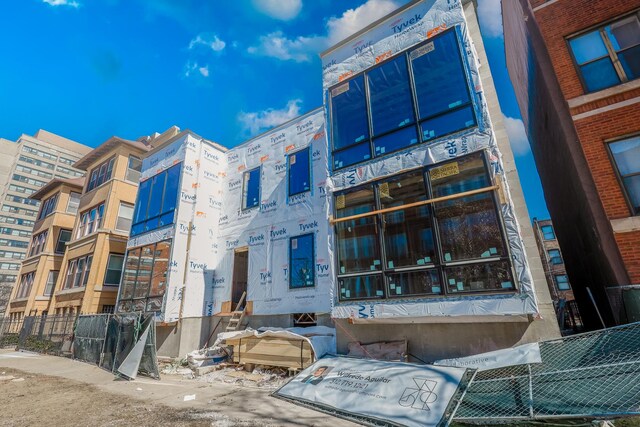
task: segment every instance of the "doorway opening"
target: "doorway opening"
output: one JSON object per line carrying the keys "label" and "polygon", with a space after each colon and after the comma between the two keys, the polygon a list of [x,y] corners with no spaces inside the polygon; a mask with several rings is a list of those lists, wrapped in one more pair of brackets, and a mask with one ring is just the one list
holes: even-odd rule
{"label": "doorway opening", "polygon": [[244,247],[238,248],[234,251],[233,269],[232,290],[232,311],[238,311],[244,307],[240,307],[242,296],[247,290],[248,276],[248,247]]}

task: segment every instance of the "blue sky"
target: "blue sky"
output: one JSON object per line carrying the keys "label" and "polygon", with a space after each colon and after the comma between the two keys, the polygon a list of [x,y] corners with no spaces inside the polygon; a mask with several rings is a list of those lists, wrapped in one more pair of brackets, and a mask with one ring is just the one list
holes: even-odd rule
{"label": "blue sky", "polygon": [[[214,2],[209,0],[9,0],[3,4],[3,24],[0,28],[0,50],[3,54],[0,69],[0,137],[16,140],[21,133],[34,134],[40,127],[94,147],[113,135],[132,139],[176,125],[227,146],[233,146],[253,135],[322,104],[320,51],[406,2],[402,0],[231,0]],[[548,217],[538,178],[505,67],[499,0],[479,0],[479,12],[484,39],[523,185],[531,216]]]}

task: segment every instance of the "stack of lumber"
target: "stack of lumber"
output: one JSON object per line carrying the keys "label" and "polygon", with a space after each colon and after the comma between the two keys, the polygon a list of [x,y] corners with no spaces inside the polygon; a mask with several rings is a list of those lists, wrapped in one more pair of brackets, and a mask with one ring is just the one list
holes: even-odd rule
{"label": "stack of lumber", "polygon": [[274,337],[267,336],[263,337],[248,337],[233,339],[226,339],[227,345],[233,345],[233,362],[240,364],[251,364],[282,367],[296,369],[304,369],[313,363],[315,359],[313,350],[308,340],[291,337]]}

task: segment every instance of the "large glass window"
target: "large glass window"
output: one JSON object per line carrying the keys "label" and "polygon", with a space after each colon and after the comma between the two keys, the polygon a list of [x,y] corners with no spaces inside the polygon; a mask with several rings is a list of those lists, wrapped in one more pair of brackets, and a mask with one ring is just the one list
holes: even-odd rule
{"label": "large glass window", "polygon": [[608,145],[615,163],[615,168],[617,172],[631,209],[633,215],[640,215],[640,135],[632,138],[609,143]]}
{"label": "large glass window", "polygon": [[569,44],[579,73],[582,79],[586,92],[592,92],[607,88],[640,77],[640,22],[636,13],[607,25],[570,39]]}
{"label": "large glass window", "polygon": [[[366,216],[359,218],[349,219],[337,223],[336,226],[339,274],[379,271],[382,267],[378,235],[378,220],[376,216]],[[369,185],[338,194],[335,199],[336,213],[336,218],[345,218],[373,211],[376,207],[373,186]]]}
{"label": "large glass window", "polygon": [[101,185],[111,179],[115,161],[115,157],[114,157],[104,162],[92,170],[90,174],[90,178],[88,186],[86,191],[90,191],[93,189]]}
{"label": "large glass window", "polygon": [[163,298],[166,288],[171,246],[171,240],[167,240],[129,250],[125,260],[118,306],[118,311],[122,312],[135,311],[157,312],[162,309]]}
{"label": "large glass window", "polygon": [[373,69],[366,74],[369,87],[369,92],[374,150],[376,156],[397,150],[418,142],[416,130],[414,126],[415,122],[409,76],[405,55],[401,55]]}
{"label": "large glass window", "polygon": [[261,168],[257,168],[252,170],[244,172],[243,177],[242,209],[248,209],[259,206],[260,202],[260,190],[261,172]]}
{"label": "large glass window", "polygon": [[119,286],[122,272],[124,259],[124,255],[118,254],[109,254],[105,275],[104,284],[114,286]]}
{"label": "large glass window", "polygon": [[308,146],[307,148],[291,154],[287,156],[288,168],[288,192],[289,196],[300,194],[309,191],[311,187],[310,149]]}
{"label": "large glass window", "polygon": [[[434,208],[440,233],[443,261],[447,262],[483,258],[488,258],[504,256],[506,252],[498,219],[493,194],[488,192],[441,202],[434,204]],[[491,184],[482,156],[468,156],[432,169],[429,173],[433,197],[442,197],[487,187]]]}
{"label": "large glass window", "polygon": [[[515,289],[507,250],[498,214],[498,209],[487,166],[483,153],[476,153],[442,164],[401,174],[335,194],[336,242],[338,261],[339,300],[387,298],[399,298],[481,292],[501,292]],[[451,199],[429,204],[428,199],[451,196]],[[456,195],[473,190],[482,190],[477,194],[461,197]],[[380,241],[384,250],[379,251]]]}
{"label": "large glass window", "polygon": [[333,154],[333,169],[339,169],[399,150],[421,142],[429,141],[474,126],[476,122],[456,31],[450,30],[435,37],[411,51],[403,53],[349,80],[330,89]]}
{"label": "large glass window", "polygon": [[290,238],[289,252],[290,268],[290,288],[294,288],[311,287],[315,286],[315,257],[314,234],[307,234]]}
{"label": "large glass window", "polygon": [[[388,268],[398,268],[410,266],[427,265],[433,264],[436,260],[435,247],[430,210],[428,204],[405,209],[399,209],[382,215],[383,229],[385,233],[384,241]],[[380,203],[381,209],[399,208],[404,205],[426,200],[426,192],[422,170],[398,176],[378,184]]]}
{"label": "large glass window", "polygon": [[[331,114],[334,157],[334,168],[337,169],[369,159],[371,156],[369,142],[369,130],[364,82],[364,75],[360,75],[330,90],[331,100]],[[335,153],[347,149],[341,154]],[[337,159],[334,154],[338,154]]]}
{"label": "large glass window", "polygon": [[133,224],[131,227],[131,235],[136,235],[172,224],[174,220],[174,213],[178,198],[181,167],[180,163],[140,183],[138,191],[138,196],[133,214]]}

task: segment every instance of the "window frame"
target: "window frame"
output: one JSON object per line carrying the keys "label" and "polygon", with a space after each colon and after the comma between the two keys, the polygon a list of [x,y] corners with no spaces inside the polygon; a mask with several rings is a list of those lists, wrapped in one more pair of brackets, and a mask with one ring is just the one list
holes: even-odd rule
{"label": "window frame", "polygon": [[[180,201],[180,195],[182,179],[182,166],[183,162],[179,162],[146,179],[139,184],[133,211],[130,230],[128,230],[131,236],[136,236],[174,224],[176,220],[176,214]],[[152,200],[151,196],[153,189],[153,179],[160,174],[166,174],[164,181],[162,193],[162,198],[160,202],[160,210],[156,215],[148,216],[149,208]],[[172,210],[163,211],[167,194],[167,186],[169,173],[173,168],[177,168],[178,172],[179,180],[176,185],[175,204]],[[149,182],[147,196],[146,204],[144,208],[144,217],[137,222],[136,219],[139,213],[140,199],[142,195],[140,188],[144,182]],[[172,212],[172,218],[171,223],[159,225],[160,219]],[[152,228],[147,229],[147,223],[152,222],[157,219],[159,224]],[[134,230],[137,226],[143,225],[143,230],[140,231]]]}
{"label": "window frame", "polygon": [[[85,194],[101,186],[109,181],[113,178],[113,171],[115,167],[115,161],[116,157],[115,155],[96,166],[88,173],[89,179],[85,193]],[[107,177],[107,172],[109,173]]]}
{"label": "window frame", "polygon": [[[617,53],[613,47],[609,38],[606,34],[605,28],[614,23],[625,19],[634,16],[640,21],[640,10],[636,9],[635,11],[622,15],[590,27],[565,37],[565,44],[571,58],[575,70],[585,94],[595,93],[615,87],[628,82],[640,79],[640,75],[632,79],[628,78],[622,66]],[[608,57],[619,80],[619,83],[614,85],[591,91],[588,88],[581,71],[581,67],[606,57],[597,58],[580,65],[570,44],[570,41],[594,32],[597,32],[601,38],[606,49]],[[636,44],[634,47],[640,46]]]}
{"label": "window frame", "polygon": [[[174,246],[173,245],[174,239],[170,238],[163,240],[132,248],[127,249],[123,262],[122,272],[116,305],[116,311],[118,312],[123,303],[130,302],[132,307],[135,301],[144,301],[145,312],[148,312],[147,307],[151,299],[165,298],[167,291],[168,278],[171,270],[171,263]],[[167,281],[164,284],[164,290],[162,294],[153,294],[153,281],[156,274],[155,268],[158,255],[158,245],[162,243],[169,245],[168,251],[168,255],[166,263],[166,269],[163,273]],[[136,297],[135,294],[138,283],[138,278],[143,257],[142,255],[144,247],[152,247],[152,258],[149,282],[147,286],[147,291],[144,297]],[[131,253],[137,251],[137,258],[135,272],[132,279],[133,283],[130,296],[124,299],[122,298],[122,294],[126,287],[123,282],[128,260]]]}
{"label": "window frame", "polygon": [[[286,157],[287,167],[287,191],[288,197],[291,197],[310,192],[313,186],[312,179],[313,175],[312,170],[312,149],[311,145],[308,146],[294,152],[288,153]],[[295,156],[307,150],[308,163],[309,167],[308,166],[307,176],[309,184],[309,189],[300,191],[293,193],[291,191],[291,179],[292,177],[290,168],[291,168],[290,160],[291,156]]]}
{"label": "window frame", "polygon": [[54,213],[56,210],[57,205],[60,193],[58,192],[53,195],[42,201],[40,207],[37,217],[36,221],[40,221]]}
{"label": "window frame", "polygon": [[[242,176],[241,209],[243,212],[258,208],[258,210],[261,206],[262,192],[262,165],[253,168],[248,170],[243,171]],[[249,207],[245,206],[246,202],[245,197],[245,193],[247,180],[245,179],[246,175],[250,177],[250,174],[257,170],[259,178],[258,183],[258,202],[256,205]]]}
{"label": "window frame", "polygon": [[[78,215],[78,228],[76,234],[76,239],[83,238],[96,232],[103,227],[104,215],[104,209],[105,203],[103,202],[86,209]],[[91,219],[91,212],[95,212],[95,217]],[[90,232],[87,232],[87,228],[84,228],[89,225]]]}
{"label": "window frame", "polygon": [[[564,274],[555,274],[554,277],[554,282],[557,290],[563,292],[568,291],[572,289],[571,286],[568,276],[565,272]],[[566,277],[566,282],[567,288],[565,289],[560,288],[558,277]]]}
{"label": "window frame", "polygon": [[604,141],[606,148],[613,170],[628,208],[631,216],[640,216],[640,207],[635,208],[625,184],[624,183],[624,178],[628,177],[632,177],[640,175],[640,171],[623,176],[620,172],[619,168],[611,148],[611,144],[635,138],[640,138],[640,133],[635,133],[612,139],[606,140]]}
{"label": "window frame", "polygon": [[[316,243],[315,232],[310,232],[312,233],[307,233],[290,237],[288,244],[289,278],[288,282],[289,290],[315,288],[317,283],[316,282]],[[306,284],[302,286],[293,286],[292,282],[293,278],[293,265],[292,258],[293,252],[292,243],[293,239],[297,239],[304,238],[310,236],[312,240],[311,251],[311,270],[312,274],[313,284],[310,285]]]}
{"label": "window frame", "polygon": [[[380,257],[381,269],[374,271],[365,271],[348,273],[340,273],[339,256],[335,256],[336,285],[340,279],[346,278],[370,276],[380,276],[384,295],[361,298],[354,298],[342,299],[342,293],[337,293],[338,303],[343,304],[355,303],[359,301],[376,300],[391,302],[401,300],[438,298],[449,298],[459,296],[515,294],[519,289],[519,284],[515,272],[504,224],[504,219],[500,211],[500,204],[496,189],[485,193],[491,195],[492,209],[495,214],[501,240],[504,247],[504,254],[490,257],[448,261],[444,259],[437,215],[432,202],[426,205],[429,210],[429,219],[433,236],[435,254],[438,259],[429,264],[388,268],[387,252],[384,239],[388,238],[383,226],[383,219],[384,213],[372,215],[375,224]],[[492,265],[505,262],[508,264],[508,268],[513,287],[508,289],[495,289],[467,290],[456,292],[449,292],[446,280],[446,269],[451,268],[478,265]],[[440,294],[401,295],[391,297],[388,292],[390,276],[396,274],[436,270],[440,283]],[[344,189],[333,194],[334,201],[338,195],[350,192],[362,187],[372,186],[374,193],[374,210],[381,210],[381,204],[378,184],[405,175],[420,171],[425,188],[426,199],[433,199],[433,194],[429,177],[429,171],[450,162],[476,155],[480,152],[476,152],[435,164],[423,166],[392,175],[381,177],[361,185]],[[483,162],[484,172],[489,181],[487,185],[494,185],[494,180],[491,174],[486,151],[482,150],[480,156]],[[334,218],[339,218],[335,201],[332,214]],[[339,243],[334,223],[334,232],[336,236],[336,248]]]}
{"label": "window frame", "polygon": [[[125,174],[125,180],[129,182],[135,183],[137,184],[140,180],[141,173],[142,169],[142,159],[138,157],[131,154],[128,156],[127,169],[127,170]],[[140,170],[132,169],[131,166],[132,158],[137,160],[139,162],[140,166]],[[130,174],[137,174],[137,179],[133,180],[134,179],[129,179],[131,178]]]}
{"label": "window frame", "polygon": [[[73,236],[73,230],[71,229],[67,229],[61,228],[59,231],[58,235],[54,249],[54,253],[57,254],[64,254],[66,250],[66,243],[70,241],[72,241],[71,240]],[[61,240],[60,239],[62,235],[63,232],[68,232],[69,234],[69,238],[70,239],[63,243],[65,243],[65,249],[61,252],[57,250],[59,245],[60,245]]]}
{"label": "window frame", "polygon": [[[50,270],[47,276],[47,280],[45,284],[45,288],[43,292],[43,296],[47,296],[48,297],[52,296],[55,291],[56,284],[59,277],[60,270]],[[53,281],[54,282],[50,282],[51,276],[54,275],[55,277]]]}
{"label": "window frame", "polygon": [[[103,286],[110,286],[115,287],[119,286],[121,281],[124,268],[125,254],[115,253],[109,253],[106,265],[105,266],[105,274],[103,282]],[[107,277],[110,271],[114,271],[113,269],[109,269],[109,265],[112,257],[122,257],[122,264],[120,270],[120,277],[117,283],[107,283]]]}
{"label": "window frame", "polygon": [[[133,224],[133,217],[135,209],[135,205],[121,201],[120,201],[118,206],[118,210],[116,218],[116,223],[114,229],[120,231],[124,231],[128,233],[130,232],[132,224]],[[118,227],[119,220],[122,218],[125,220],[128,219],[121,216],[121,211],[123,206],[127,207],[131,209],[131,217],[127,220],[129,220],[129,224],[127,229],[119,228]]]}
{"label": "window frame", "polygon": [[[469,84],[470,78],[470,72],[468,62],[463,54],[464,48],[459,31],[454,27],[439,33],[403,51],[391,56],[371,67],[335,84],[327,89],[329,96],[328,106],[329,114],[328,129],[330,137],[329,149],[330,175],[346,169],[356,167],[420,145],[436,143],[446,137],[452,135],[467,132],[471,129],[479,126],[479,119],[475,109],[476,99],[473,91]],[[450,33],[453,32],[463,74],[467,84],[465,85],[469,101],[458,105],[448,110],[421,119],[418,112],[418,98],[415,83],[415,79],[412,64],[411,53],[432,42],[438,38]],[[383,66],[389,62],[396,60],[399,56],[405,56],[413,111],[412,122],[376,135],[373,134],[373,128],[370,96],[369,92],[368,73],[373,70]],[[362,76],[363,78],[366,114],[368,125],[368,138],[364,139],[369,142],[369,159],[362,160],[345,166],[336,167],[334,160],[334,153],[346,151],[362,144],[362,142],[355,143],[336,149],[334,142],[334,131],[333,127],[334,119],[333,105],[331,99],[331,91]],[[440,135],[432,139],[425,140],[422,128],[423,123],[467,108],[471,109],[474,123],[470,126]],[[414,126],[418,142],[376,155],[375,146],[375,141]]]}
{"label": "window frame", "polygon": [[[557,240],[557,237],[555,233],[555,229],[552,224],[543,224],[545,225],[540,225],[540,231],[544,240],[547,241]],[[547,227],[551,227],[551,231],[553,235],[552,239],[547,237],[548,232],[547,234],[544,229],[545,228]]]}
{"label": "window frame", "polygon": [[[67,206],[65,212],[73,215],[77,215],[79,209],[80,201],[82,194],[78,192],[70,191]],[[70,212],[70,209],[74,196],[72,195],[77,195],[77,206],[75,206],[75,211],[71,210]]]}
{"label": "window frame", "polygon": [[[564,263],[560,249],[556,248],[552,248],[547,250],[547,257],[550,265],[560,265]],[[552,254],[553,250],[557,252],[557,256],[553,256]],[[559,262],[553,262],[554,259],[558,258]]]}

